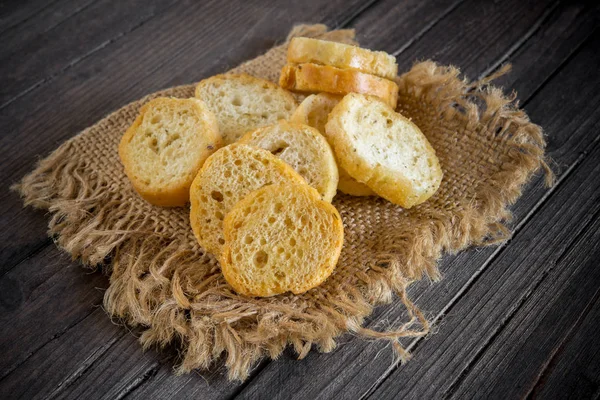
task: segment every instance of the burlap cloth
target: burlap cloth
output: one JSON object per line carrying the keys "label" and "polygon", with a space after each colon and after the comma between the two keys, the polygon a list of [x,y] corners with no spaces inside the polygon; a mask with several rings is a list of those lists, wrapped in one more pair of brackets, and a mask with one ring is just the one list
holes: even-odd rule
{"label": "burlap cloth", "polygon": [[[253,363],[263,356],[277,357],[290,343],[302,359],[315,344],[320,351],[332,351],[336,337],[348,330],[364,337],[389,339],[402,357],[407,356],[397,339],[427,334],[429,323],[405,295],[408,283],[425,275],[434,280],[440,277],[435,263],[443,251],[455,252],[473,244],[486,244],[505,239],[509,233],[503,222],[511,216],[506,207],[518,198],[522,185],[544,164],[544,141],[541,130],[499,90],[484,82],[469,83],[459,78],[459,70],[422,61],[397,79],[400,90],[398,110],[421,128],[437,152],[445,175],[438,193],[427,202],[407,211],[380,198],[362,198],[338,194],[333,201],[344,221],[345,243],[335,272],[324,284],[301,295],[286,294],[268,298],[251,298],[237,295],[224,280],[217,261],[198,246],[190,228],[187,207],[173,209],[152,206],[136,195],[125,175],[117,153],[117,143],[144,103],[155,96],[192,97],[194,85],[175,87],[148,96],[118,110],[60,146],[17,186],[26,204],[50,210],[49,232],[63,249],[90,266],[105,266],[111,280],[103,302],[108,313],[144,330],[140,340],[144,347],[175,342],[181,346],[180,372],[207,367],[222,358],[228,368],[230,379],[245,379]],[[361,327],[364,318],[379,304],[392,302],[395,293],[407,309],[407,322],[393,330],[380,332]],[[286,43],[232,70],[276,81],[285,60]],[[311,36],[354,44],[353,30],[328,31],[321,25],[295,27],[290,36]]]}

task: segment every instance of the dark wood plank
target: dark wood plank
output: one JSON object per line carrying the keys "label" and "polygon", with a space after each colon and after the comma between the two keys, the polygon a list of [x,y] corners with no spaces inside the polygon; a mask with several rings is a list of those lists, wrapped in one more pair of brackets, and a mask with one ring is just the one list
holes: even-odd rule
{"label": "dark wood plank", "polygon": [[55,6],[60,0],[52,0],[48,1],[38,0],[29,1],[25,2],[17,0],[11,0],[9,1],[4,1],[0,3],[0,34],[2,34],[9,31],[15,27],[31,19],[40,13]]}
{"label": "dark wood plank", "polygon": [[[586,306],[597,295],[600,271],[597,267],[598,247],[594,246],[600,238],[597,228],[600,209],[600,180],[596,179],[600,171],[600,142],[596,142],[594,150],[575,170],[572,175],[524,229],[516,235],[511,244],[479,278],[477,284],[459,300],[439,327],[439,333],[425,342],[413,361],[397,369],[370,397],[377,399],[450,397],[513,398],[526,396],[535,380],[536,375],[551,355],[552,350],[568,332]],[[591,236],[589,245],[580,240]],[[503,343],[499,343],[507,336],[513,336]],[[468,384],[470,380],[478,381],[475,385]]]}
{"label": "dark wood plank", "polygon": [[[0,386],[7,376],[18,374],[15,370],[33,354],[51,341],[60,341],[62,335],[82,321],[92,312],[100,306],[103,295],[102,291],[108,286],[106,278],[99,273],[86,273],[78,263],[68,261],[68,257],[60,252],[55,246],[49,246],[38,254],[20,263],[17,267],[0,278],[0,354]],[[21,383],[26,376],[20,375]]]}
{"label": "dark wood plank", "polygon": [[[196,2],[178,3],[107,47],[101,49],[65,71],[43,86],[21,97],[0,112],[0,131],[8,133],[0,137],[0,181],[9,186],[31,169],[38,156],[49,152],[65,140],[117,108],[144,95],[169,86],[195,81],[224,70],[260,54],[285,37],[295,21],[310,20],[334,25],[351,18],[364,7],[363,2],[337,0],[318,3],[308,8],[299,3],[288,9],[275,3],[267,5],[242,1],[225,5],[217,2],[204,5]],[[9,269],[26,256],[47,244],[43,217],[22,209],[21,202],[15,194],[4,190],[0,192],[0,201],[4,206],[0,214],[0,241],[11,236],[11,245],[0,249],[0,273]],[[21,226],[20,232],[13,238],[12,226]]]}
{"label": "dark wood plank", "polygon": [[[80,6],[81,10],[47,31],[42,26],[39,34],[19,42],[7,41],[4,47],[5,56],[0,59],[0,73],[3,83],[0,89],[0,109],[37,87],[45,84],[55,76],[140,26],[168,7],[172,1],[152,2],[139,0],[122,2],[103,0]],[[75,3],[69,7],[78,7]]]}
{"label": "dark wood plank", "polygon": [[[43,35],[66,21],[73,16],[81,12],[91,5],[94,2],[90,0],[61,0],[53,2],[47,2],[41,10],[25,20],[6,30],[0,33],[3,42],[3,46],[0,52],[0,59],[5,59],[10,55],[23,48],[34,40],[43,41],[48,39]],[[22,57],[26,53],[21,53]],[[72,41],[76,38],[70,38]],[[45,42],[49,45],[51,43]],[[62,40],[68,40],[67,38]]]}
{"label": "dark wood plank", "polygon": [[[489,398],[524,398],[531,392],[540,374],[564,340],[568,338],[600,294],[600,271],[597,267],[600,254],[600,186],[589,185],[575,192],[595,200],[597,204],[587,208],[583,220],[577,220],[581,225],[568,230],[559,245],[543,249],[545,253],[553,253],[552,257],[535,255],[536,263],[551,263],[548,275],[543,277],[518,311],[505,324],[489,346],[484,348],[475,363],[470,364],[450,388],[449,394],[458,399],[477,395]],[[565,185],[565,190],[572,189],[575,180],[580,177],[580,185],[588,185],[592,175],[581,175],[591,171],[588,165],[600,163],[600,151],[596,151],[586,162]],[[540,214],[540,218],[547,218],[546,226],[553,224],[554,215],[550,214],[553,205],[572,202],[564,190],[556,194]],[[534,249],[531,245],[542,229],[536,229],[533,237],[523,238],[518,237],[512,250],[526,254]],[[572,214],[571,209],[565,209],[567,216]],[[600,375],[596,377],[596,384],[600,383]]]}
{"label": "dark wood plank", "polygon": [[[394,365],[391,349],[384,343],[367,343],[343,338],[346,343],[333,354],[311,354],[301,362],[294,361],[292,355],[265,368],[255,381],[251,382],[242,397],[251,397],[267,389],[270,395],[277,396],[277,386],[269,382],[285,382],[287,387],[299,398],[316,396],[326,398],[334,394],[350,396],[365,391],[365,382],[372,382]],[[569,5],[567,13],[558,9],[530,40],[532,44],[518,51],[509,59],[519,68],[514,71],[530,78],[520,89],[522,100],[526,100],[545,81],[547,76],[532,73],[538,69],[538,60],[550,52],[554,53],[545,67],[550,75],[568,58],[577,44],[591,33],[594,27],[593,21],[583,21],[574,16],[587,15],[581,6],[574,12]],[[443,313],[444,309],[479,270],[481,266],[497,249],[489,249],[465,252],[455,256],[446,256],[441,264],[442,272],[446,277],[432,287],[426,282],[420,282],[410,289],[410,293],[420,306],[435,316]],[[578,151],[585,149],[592,139],[585,139],[585,132],[574,133],[575,129],[563,130],[563,126],[573,118],[582,125],[587,114],[593,112],[594,106],[580,110],[586,98],[584,94],[579,102],[566,109],[564,115],[554,109],[565,106],[561,103],[554,104],[546,115],[540,106],[548,101],[532,104],[537,108],[532,118],[545,126],[551,135],[550,140],[560,140],[561,144],[552,146],[552,157],[568,166],[576,161]],[[515,207],[515,225],[524,220],[529,212],[546,191],[539,178],[535,186]],[[385,325],[372,322],[369,327],[382,329],[388,326],[396,326],[403,315],[401,306],[379,308],[373,315],[373,321],[385,321]],[[584,87],[581,82],[565,92],[581,75],[581,70],[579,75],[543,94],[546,99],[560,94],[573,96]],[[566,38],[575,39],[570,45],[560,46],[560,53],[555,43],[544,38],[550,33],[562,32]],[[426,34],[417,45],[425,53],[428,48]],[[507,79],[519,79],[512,73]],[[504,52],[500,51],[497,56],[502,57]],[[494,64],[492,59],[484,64]],[[446,18],[454,18],[452,13]],[[573,73],[572,68],[567,74]],[[582,64],[582,70],[587,66]],[[532,56],[531,49],[535,50]]]}
{"label": "dark wood plank", "polygon": [[[598,398],[600,385],[600,339],[598,335],[600,316],[600,299],[596,299],[588,314],[583,318],[580,325],[572,337],[558,348],[556,353],[546,369],[540,377],[534,390],[531,394],[531,398],[549,398],[561,395],[566,398],[579,399]],[[595,228],[600,231],[599,227]]]}

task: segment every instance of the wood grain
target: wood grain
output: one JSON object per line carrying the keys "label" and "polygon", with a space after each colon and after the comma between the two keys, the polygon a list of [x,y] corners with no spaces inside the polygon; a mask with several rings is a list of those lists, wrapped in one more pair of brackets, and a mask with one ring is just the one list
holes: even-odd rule
{"label": "wood grain", "polygon": [[[568,394],[573,398],[581,399],[588,398],[597,398],[600,393],[600,383],[598,379],[600,375],[600,341],[597,333],[599,328],[600,314],[600,301],[597,297],[590,309],[572,335],[565,340],[557,350],[547,367],[540,375],[535,387],[530,396],[532,398],[549,398],[557,393]],[[596,234],[600,231],[600,227],[596,226]],[[595,233],[591,232],[586,239]],[[600,246],[596,240],[596,248]]]}

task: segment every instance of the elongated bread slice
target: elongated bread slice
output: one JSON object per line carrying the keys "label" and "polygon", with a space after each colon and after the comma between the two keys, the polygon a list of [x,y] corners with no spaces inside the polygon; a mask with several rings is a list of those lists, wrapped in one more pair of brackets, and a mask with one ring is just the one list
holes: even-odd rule
{"label": "elongated bread slice", "polygon": [[200,82],[196,87],[195,96],[205,102],[209,108],[216,116],[219,124],[219,128],[226,144],[235,142],[248,131],[275,123],[280,119],[288,119],[296,108],[297,104],[291,93],[281,88],[274,83],[245,74],[225,74],[211,77]]}
{"label": "elongated bread slice", "polygon": [[190,185],[206,159],[222,144],[216,119],[201,100],[194,99],[157,98],[150,101],[141,108],[140,113],[132,125],[125,133],[119,145],[119,156],[124,166],[125,172],[135,190],[146,200],[154,205],[165,206],[183,206],[188,202]]}
{"label": "elongated bread slice", "polygon": [[[315,128],[326,138],[330,145],[332,145],[331,139],[327,137],[325,126],[328,117],[330,113],[343,97],[339,95],[335,95],[327,93],[320,93],[320,94],[308,96],[298,107],[290,119],[291,122],[306,124]],[[342,168],[337,161],[339,174],[338,190],[349,195],[360,196],[372,196],[377,195],[367,186],[357,181],[353,178]]]}
{"label": "elongated bread slice", "polygon": [[442,171],[434,150],[426,138],[416,125],[375,97],[370,97],[357,94],[349,94],[332,110],[325,130],[333,139],[334,149],[340,163],[352,177],[366,184],[380,196],[405,208],[409,208],[425,201],[435,193],[439,186],[442,178]]}
{"label": "elongated bread slice", "polygon": [[333,272],[340,254],[343,243],[343,225],[338,211],[330,204],[321,200],[318,191],[306,185],[270,185],[262,188],[251,193],[234,206],[225,219],[224,224],[225,243],[221,259],[222,270],[225,278],[235,291],[241,294],[255,296],[270,296],[290,291],[299,294],[319,285]]}
{"label": "elongated bread slice", "polygon": [[334,42],[302,37],[292,38],[288,47],[287,59],[288,63],[294,63],[298,64],[307,63],[322,64],[344,69],[346,68],[358,70],[362,72],[379,76],[388,79],[394,79],[397,75],[398,68],[395,57],[382,51],[373,51],[355,46],[351,45]]}
{"label": "elongated bread slice", "polygon": [[314,93],[319,92],[324,92],[344,95],[348,93],[359,93],[377,96],[394,108],[396,107],[398,94],[398,87],[395,82],[359,71],[347,69],[342,69],[330,66],[325,66],[309,63],[294,65],[289,64],[283,67],[280,78],[279,86],[293,91]]}
{"label": "elongated bread slice", "polygon": [[272,153],[290,165],[305,179],[308,184],[316,189],[325,201],[331,202],[336,193],[338,182],[338,170],[332,149],[324,137],[315,129],[307,125],[287,122],[281,119],[278,123],[249,132],[240,139],[239,143],[242,143],[262,148]]}
{"label": "elongated bread slice", "polygon": [[206,250],[217,256],[221,254],[222,246],[224,242],[222,226],[224,217],[236,203],[251,192],[264,186],[279,183],[306,184],[303,178],[284,162],[266,150],[242,144],[233,144],[222,148],[207,159],[204,165],[194,180],[190,189],[190,199],[191,203],[190,218],[192,229],[200,245]]}

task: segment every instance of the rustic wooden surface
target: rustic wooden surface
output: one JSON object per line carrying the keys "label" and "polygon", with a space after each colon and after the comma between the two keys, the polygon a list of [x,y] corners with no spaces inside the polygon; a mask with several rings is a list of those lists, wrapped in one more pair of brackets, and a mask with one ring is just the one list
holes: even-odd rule
{"label": "rustic wooden surface", "polygon": [[[600,394],[600,124],[600,8],[592,2],[516,0],[494,1],[458,0],[351,0],[286,2],[242,1],[164,1],[54,0],[12,1],[0,2],[0,285],[0,399],[67,398],[79,399],[220,398],[282,399],[343,398],[598,398]],[[538,175],[514,206],[513,239],[503,246],[475,249],[444,257],[440,264],[445,279],[437,283],[419,282],[410,288],[409,293],[436,323],[437,335],[405,343],[413,352],[413,361],[399,366],[386,343],[362,341],[349,335],[340,338],[338,349],[330,354],[313,353],[298,362],[291,351],[278,360],[260,362],[245,383],[227,382],[222,366],[208,373],[176,376],[171,372],[176,349],[142,352],[134,332],[111,322],[100,305],[107,280],[100,272],[88,272],[59,251],[46,235],[47,214],[22,207],[19,198],[7,188],[30,170],[38,158],[51,152],[57,145],[118,107],[158,89],[202,79],[257,55],[284,39],[292,24],[299,22],[323,22],[334,28],[355,27],[362,45],[396,54],[401,70],[409,68],[413,61],[428,58],[458,66],[470,78],[485,77],[507,61],[513,64],[513,72],[497,81],[508,90],[514,90],[533,121],[544,126],[558,184],[547,189]],[[393,326],[402,316],[402,307],[396,304],[379,308],[368,321],[369,327]]]}

